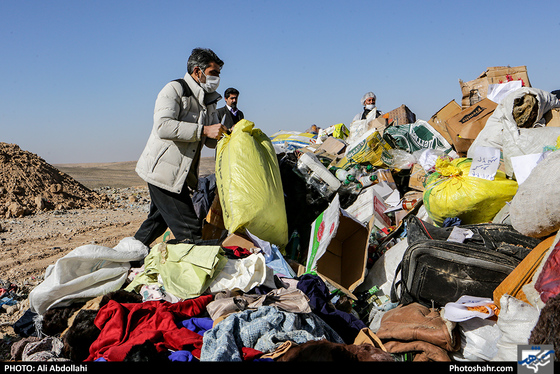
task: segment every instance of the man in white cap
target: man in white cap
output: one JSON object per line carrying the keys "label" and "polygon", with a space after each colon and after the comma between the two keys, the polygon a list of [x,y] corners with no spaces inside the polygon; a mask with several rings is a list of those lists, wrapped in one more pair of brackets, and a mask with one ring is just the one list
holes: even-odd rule
{"label": "man in white cap", "polygon": [[355,116],[352,121],[353,122],[360,120],[368,119],[369,120],[374,119],[382,115],[381,111],[377,110],[376,105],[376,95],[372,92],[367,92],[361,99],[361,103],[364,107],[363,111],[362,111]]}

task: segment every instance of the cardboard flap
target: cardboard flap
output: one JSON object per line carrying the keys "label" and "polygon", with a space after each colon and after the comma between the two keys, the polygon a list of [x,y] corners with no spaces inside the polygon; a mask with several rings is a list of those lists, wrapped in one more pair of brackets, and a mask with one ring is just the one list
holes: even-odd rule
{"label": "cardboard flap", "polygon": [[247,250],[251,250],[258,247],[250,240],[248,236],[242,234],[236,233],[229,234],[222,242],[221,245],[223,247],[239,247],[243,248]]}
{"label": "cardboard flap", "polygon": [[312,234],[310,238],[309,252],[305,267],[306,271],[313,270],[329,280],[344,292],[354,297],[351,292],[364,281],[368,253],[370,232],[367,227],[341,209],[338,200],[337,195],[326,210],[320,214],[311,226]]}
{"label": "cardboard flap", "polygon": [[453,140],[447,129],[446,124],[447,120],[452,117],[459,113],[462,109],[460,105],[453,100],[452,100],[432,116],[428,122],[432,127],[436,130],[451,144],[453,144]]}
{"label": "cardboard flap", "polygon": [[343,141],[339,139],[329,136],[324,142],[319,145],[316,151],[317,152],[324,152],[328,154],[334,155],[338,155],[344,151],[346,147],[346,143]]}

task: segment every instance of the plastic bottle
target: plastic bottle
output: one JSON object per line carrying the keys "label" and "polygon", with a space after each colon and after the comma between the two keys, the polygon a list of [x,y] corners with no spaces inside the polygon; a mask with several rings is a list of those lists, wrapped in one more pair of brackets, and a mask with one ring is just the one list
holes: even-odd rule
{"label": "plastic bottle", "polygon": [[307,175],[306,182],[309,185],[323,196],[328,197],[334,192],[326,182],[322,179],[320,175],[314,172],[312,172]]}
{"label": "plastic bottle", "polygon": [[361,187],[364,188],[372,185],[378,182],[377,176],[375,174],[371,174],[369,175],[367,174],[362,176],[358,179],[358,183],[360,183]]}
{"label": "plastic bottle", "polygon": [[290,255],[290,259],[295,260],[299,254],[300,252],[300,237],[298,232],[295,228],[289,239],[288,243],[286,247],[286,252]]}
{"label": "plastic bottle", "polygon": [[344,183],[344,182],[349,181],[351,182],[356,180],[356,178],[348,171],[344,169],[340,168],[336,170],[335,175],[338,179]]}
{"label": "plastic bottle", "polygon": [[366,291],[364,291],[358,294],[357,297],[358,300],[354,303],[354,308],[360,317],[363,317],[368,315],[373,306],[373,303],[380,305],[376,300],[378,300],[376,293],[380,290],[377,286],[373,286],[373,287]]}
{"label": "plastic bottle", "polygon": [[397,189],[397,187],[391,172],[391,169],[379,169],[375,171],[375,172],[380,182],[385,182],[393,189]]}
{"label": "plastic bottle", "polygon": [[361,174],[361,166],[358,164],[353,164],[348,168],[348,172],[353,176],[356,178]]}
{"label": "plastic bottle", "polygon": [[309,153],[303,153],[299,158],[296,167],[298,171],[306,181],[310,185],[317,190],[323,197],[328,197],[340,188],[341,183],[315,156]]}

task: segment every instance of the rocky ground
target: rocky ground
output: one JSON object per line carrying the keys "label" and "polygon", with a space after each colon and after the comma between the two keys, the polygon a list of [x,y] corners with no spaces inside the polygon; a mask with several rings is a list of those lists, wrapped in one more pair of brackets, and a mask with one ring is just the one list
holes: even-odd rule
{"label": "rocky ground", "polygon": [[[60,191],[50,190],[48,181],[35,176],[35,182],[28,177],[28,185],[18,188],[22,183],[12,183],[13,189],[0,173],[0,188],[7,186],[0,193],[0,202],[6,207],[0,214],[0,296],[10,299],[0,307],[0,362],[9,359],[9,348],[14,341],[21,339],[14,332],[12,326],[28,309],[27,294],[43,280],[46,268],[75,248],[93,243],[113,248],[121,239],[133,235],[147,215],[150,200],[146,185],[134,174],[134,162],[125,163],[60,165],[60,169],[37,160],[26,154],[24,165],[35,164],[32,169],[21,171],[22,175],[39,171],[53,174],[64,190],[74,191],[63,199]],[[44,183],[44,190],[48,190],[41,199],[28,195],[26,191],[37,187],[39,183]],[[213,172],[214,164],[212,157],[202,162],[200,174],[207,175]],[[0,146],[0,165],[3,172],[10,164],[13,173],[14,166],[8,162],[12,155],[7,159]],[[42,206],[34,203],[41,201],[47,203]],[[14,208],[16,202],[20,209]],[[79,195],[79,199],[72,198]]]}
{"label": "rocky ground", "polygon": [[19,338],[12,328],[13,323],[19,320],[29,307],[27,296],[30,291],[44,279],[44,274],[47,267],[78,246],[93,243],[113,248],[122,238],[133,235],[146,216],[149,204],[149,198],[146,187],[115,188],[98,188],[99,192],[111,197],[111,207],[103,209],[80,209],[43,211],[27,216],[0,220],[0,276],[4,289],[13,289],[9,294],[10,300],[16,301],[15,305],[4,304],[0,310],[0,333],[5,351],[0,350],[0,361],[9,358],[7,348]]}

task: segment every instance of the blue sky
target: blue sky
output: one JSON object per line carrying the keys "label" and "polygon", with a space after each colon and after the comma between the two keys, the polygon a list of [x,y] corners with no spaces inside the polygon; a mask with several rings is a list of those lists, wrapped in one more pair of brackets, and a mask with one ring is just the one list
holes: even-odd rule
{"label": "blue sky", "polygon": [[427,120],[450,100],[461,101],[460,79],[467,81],[474,79],[491,66],[526,65],[531,85],[549,91],[560,89],[559,69],[560,1],[354,1],[291,1],[141,1],[58,1],[0,1],[0,142],[15,143],[23,149],[37,154],[51,164],[66,163],[134,161],[140,155],[151,129],[154,101],[159,90],[169,81],[185,75],[187,58],[194,47],[210,47],[224,60],[219,93],[232,86],[240,90],[239,105],[246,117],[269,136],[280,130],[304,131],[313,124],[323,128],[342,122],[348,125],[355,114],[361,110],[360,99],[366,91],[376,92],[378,109],[386,112],[405,104],[420,119]]}

